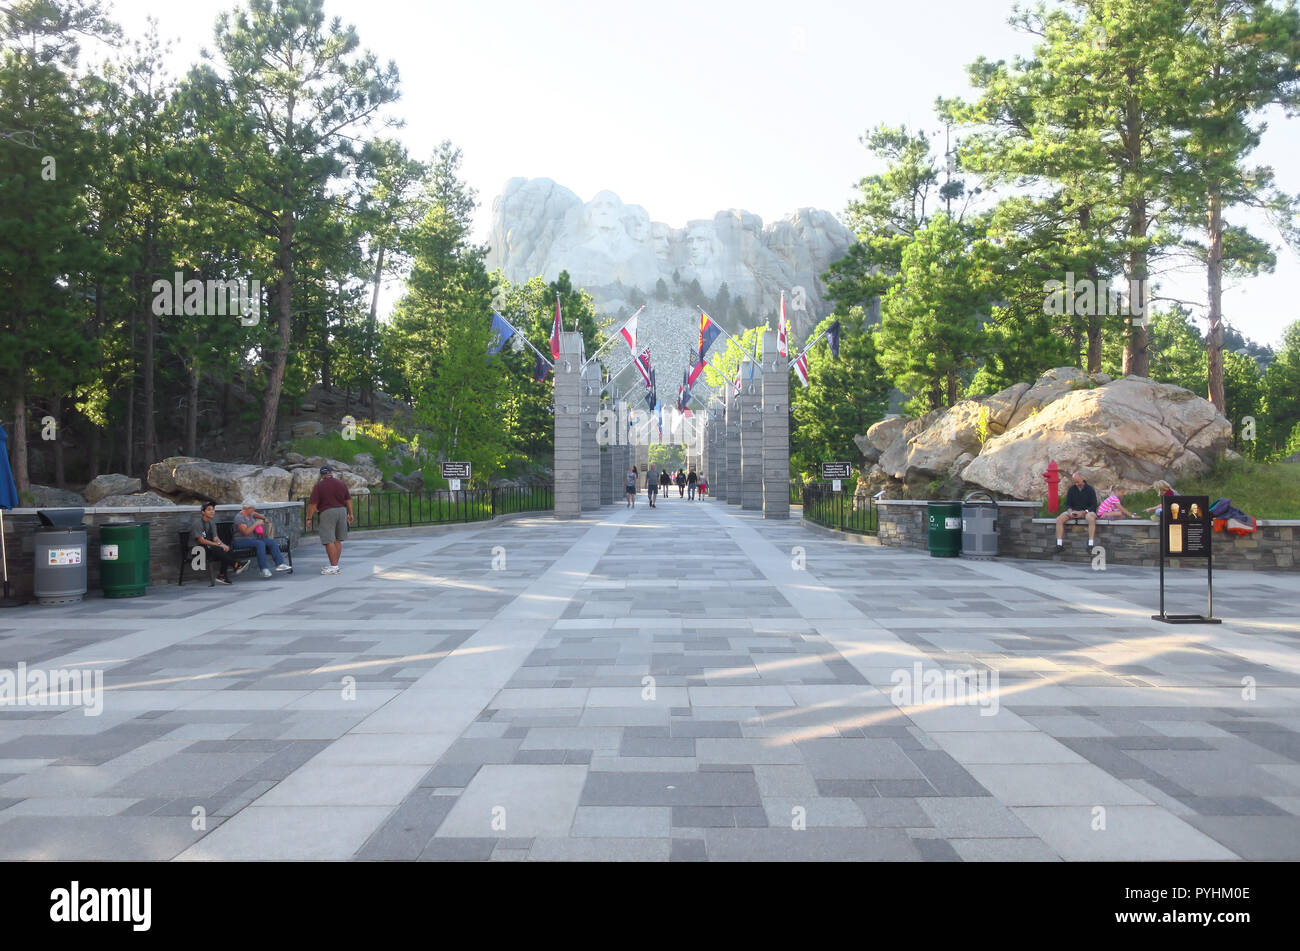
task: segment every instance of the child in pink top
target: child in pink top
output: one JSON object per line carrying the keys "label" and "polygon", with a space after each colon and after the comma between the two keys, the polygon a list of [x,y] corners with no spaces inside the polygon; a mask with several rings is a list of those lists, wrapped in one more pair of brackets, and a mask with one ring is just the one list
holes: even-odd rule
{"label": "child in pink top", "polygon": [[1098,506],[1098,518],[1105,519],[1134,518],[1135,516],[1122,506],[1123,490],[1117,488]]}

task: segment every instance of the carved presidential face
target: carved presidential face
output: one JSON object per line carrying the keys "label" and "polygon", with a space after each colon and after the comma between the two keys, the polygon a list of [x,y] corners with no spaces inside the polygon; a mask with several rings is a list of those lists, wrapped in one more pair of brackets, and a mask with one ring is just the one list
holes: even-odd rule
{"label": "carved presidential face", "polygon": [[626,232],[631,239],[638,244],[645,244],[650,238],[650,223],[648,215],[644,211],[632,210],[625,210],[622,221]]}
{"label": "carved presidential face", "polygon": [[622,209],[621,202],[611,191],[601,191],[585,207],[584,224],[589,232],[612,238],[623,226],[621,219]]}
{"label": "carved presidential face", "polygon": [[711,262],[715,254],[715,233],[711,222],[691,222],[686,239],[690,263],[697,267],[706,265]]}

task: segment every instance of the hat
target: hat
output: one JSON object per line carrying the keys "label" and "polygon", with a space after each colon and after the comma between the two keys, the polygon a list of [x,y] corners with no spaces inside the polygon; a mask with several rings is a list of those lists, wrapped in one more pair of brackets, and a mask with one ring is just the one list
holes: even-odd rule
{"label": "hat", "polygon": [[322,465],[319,470],[319,473],[323,475],[329,473],[333,471],[331,466],[327,465]]}
{"label": "hat", "polygon": [[248,509],[257,507],[255,501],[249,498],[245,498],[241,504],[241,509]]}

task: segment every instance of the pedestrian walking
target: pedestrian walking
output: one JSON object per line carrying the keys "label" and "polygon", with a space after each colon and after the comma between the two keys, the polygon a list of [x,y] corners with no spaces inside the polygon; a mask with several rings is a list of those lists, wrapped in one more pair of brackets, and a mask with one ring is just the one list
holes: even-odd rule
{"label": "pedestrian walking", "polygon": [[679,489],[679,498],[683,498],[685,495],[685,489],[687,482],[687,478],[684,472],[680,468],[677,472],[675,481]]}
{"label": "pedestrian walking", "polygon": [[687,477],[688,495],[691,500],[696,500],[699,481],[698,476],[693,467],[691,467]]}
{"label": "pedestrian walking", "polygon": [[662,470],[659,478],[660,494],[667,498],[669,489],[671,483],[669,474],[667,470]]}
{"label": "pedestrian walking", "polygon": [[632,465],[627,473],[625,487],[626,507],[634,507],[635,503],[635,498],[637,490],[638,472],[636,465]]}
{"label": "pedestrian walking", "polygon": [[656,507],[656,502],[659,486],[659,475],[656,464],[652,463],[648,470],[646,478],[646,488],[650,507]]}
{"label": "pedestrian walking", "polygon": [[310,530],[314,515],[319,512],[319,535],[330,564],[322,569],[322,574],[336,575],[340,573],[339,563],[342,545],[348,534],[348,527],[354,520],[352,501],[347,485],[341,479],[334,477],[332,467],[324,465],[320,467],[320,479],[313,488],[308,501],[306,516],[306,528]]}

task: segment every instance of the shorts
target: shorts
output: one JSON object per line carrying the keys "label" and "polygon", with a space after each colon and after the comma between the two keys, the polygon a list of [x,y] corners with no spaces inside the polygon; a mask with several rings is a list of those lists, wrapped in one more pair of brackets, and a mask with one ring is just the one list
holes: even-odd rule
{"label": "shorts", "polygon": [[345,541],[348,535],[347,512],[346,507],[340,506],[318,512],[320,540],[322,544],[328,544]]}

